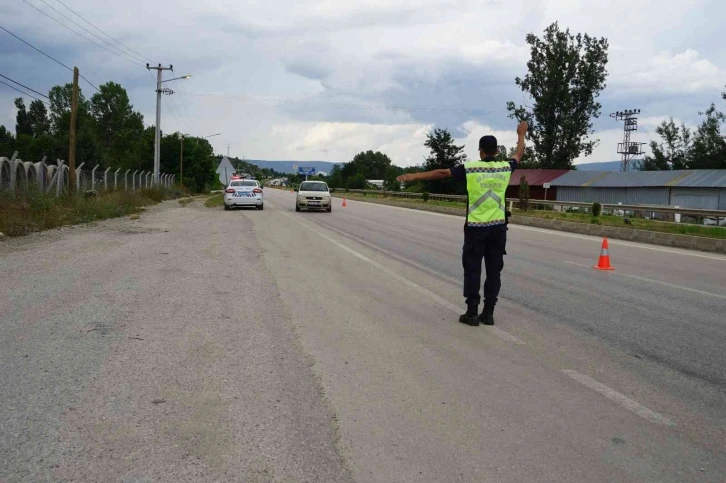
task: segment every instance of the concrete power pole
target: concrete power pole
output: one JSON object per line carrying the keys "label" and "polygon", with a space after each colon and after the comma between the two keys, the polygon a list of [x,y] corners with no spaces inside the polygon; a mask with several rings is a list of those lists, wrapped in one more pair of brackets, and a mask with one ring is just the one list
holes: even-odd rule
{"label": "concrete power pole", "polygon": [[163,67],[160,63],[157,67],[152,67],[147,64],[147,70],[157,70],[156,103],[156,127],[154,161],[153,182],[154,186],[159,183],[160,160],[160,132],[161,110],[161,99],[162,91],[161,87],[162,81],[162,72],[165,70],[169,70],[173,71],[173,64],[168,67]]}
{"label": "concrete power pole", "polygon": [[[75,168],[76,146],[76,135],[77,113],[79,89],[78,83],[79,75],[79,71],[77,67],[74,67],[73,78],[72,98],[71,103],[71,116],[69,132],[69,157],[68,161],[69,171],[69,191],[71,195],[76,192],[76,175]],[[61,181],[62,179],[62,170],[59,174]]]}
{"label": "concrete power pole", "polygon": [[184,138],[183,134],[180,138],[180,183],[183,187],[183,146]]}

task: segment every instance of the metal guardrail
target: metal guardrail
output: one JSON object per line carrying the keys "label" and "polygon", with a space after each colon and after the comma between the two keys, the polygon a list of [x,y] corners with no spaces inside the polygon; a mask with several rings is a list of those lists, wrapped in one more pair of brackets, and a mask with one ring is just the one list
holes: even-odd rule
{"label": "metal guardrail", "polygon": [[[726,210],[708,210],[659,205],[647,205],[601,204],[602,211],[623,211],[641,213],[657,213],[676,214],[704,218],[726,218]],[[563,208],[572,207],[583,208],[588,212],[592,207],[593,203],[581,202],[546,200],[528,200],[531,206],[542,206],[553,207],[558,206]],[[398,192],[379,190],[363,190],[349,189],[348,192],[359,194],[371,194],[405,198],[422,199],[423,193]],[[428,194],[430,200],[455,201],[466,201],[466,195]],[[506,198],[510,210],[514,205],[518,205],[520,201],[518,198]]]}

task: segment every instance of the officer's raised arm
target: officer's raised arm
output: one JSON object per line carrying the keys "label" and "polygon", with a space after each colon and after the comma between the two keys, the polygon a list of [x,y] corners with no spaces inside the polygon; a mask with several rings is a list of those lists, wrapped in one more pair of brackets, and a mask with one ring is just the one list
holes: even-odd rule
{"label": "officer's raised arm", "polygon": [[435,180],[447,178],[452,176],[450,169],[439,169],[431,171],[416,173],[408,173],[398,176],[397,179],[400,182],[407,182],[421,180]]}
{"label": "officer's raised arm", "polygon": [[528,129],[528,125],[526,121],[521,121],[517,128],[518,140],[516,149],[515,154],[511,157],[519,163],[524,155],[525,141],[525,135]]}

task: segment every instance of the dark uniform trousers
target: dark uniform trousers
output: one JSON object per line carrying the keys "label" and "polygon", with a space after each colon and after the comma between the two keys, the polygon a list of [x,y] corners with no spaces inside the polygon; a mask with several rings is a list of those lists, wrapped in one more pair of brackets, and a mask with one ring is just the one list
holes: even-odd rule
{"label": "dark uniform trousers", "polygon": [[497,302],[501,286],[501,280],[500,276],[504,263],[503,258],[506,253],[506,240],[507,228],[505,224],[491,227],[475,228],[465,227],[464,243],[462,257],[464,272],[464,295],[467,305],[471,309],[476,309],[480,303],[481,273],[483,258],[486,272],[486,279],[484,285],[484,297],[485,301],[493,304]]}

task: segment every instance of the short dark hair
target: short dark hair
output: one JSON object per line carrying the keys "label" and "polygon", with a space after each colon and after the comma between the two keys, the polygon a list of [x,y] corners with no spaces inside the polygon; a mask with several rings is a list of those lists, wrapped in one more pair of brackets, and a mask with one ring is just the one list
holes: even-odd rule
{"label": "short dark hair", "polygon": [[498,142],[495,136],[490,135],[486,135],[481,137],[479,141],[479,150],[487,154],[493,155],[497,153],[498,149]]}

